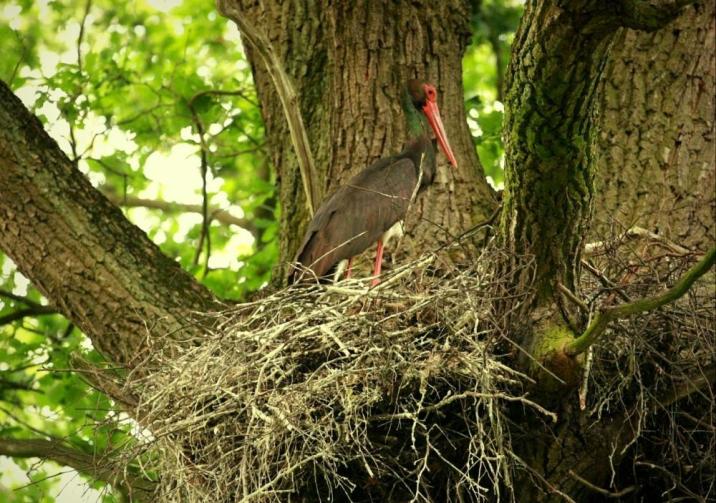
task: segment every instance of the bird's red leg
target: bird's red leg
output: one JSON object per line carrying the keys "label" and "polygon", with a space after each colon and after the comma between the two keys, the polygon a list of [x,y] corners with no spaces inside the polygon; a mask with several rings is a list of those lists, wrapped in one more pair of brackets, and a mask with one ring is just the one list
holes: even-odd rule
{"label": "bird's red leg", "polygon": [[383,252],[383,242],[380,238],[377,243],[377,250],[374,267],[373,274],[374,278],[372,281],[371,285],[375,286],[380,283],[379,274],[380,276],[381,271]]}
{"label": "bird's red leg", "polygon": [[348,259],[347,269],[345,275],[345,279],[350,279],[352,275],[352,257]]}

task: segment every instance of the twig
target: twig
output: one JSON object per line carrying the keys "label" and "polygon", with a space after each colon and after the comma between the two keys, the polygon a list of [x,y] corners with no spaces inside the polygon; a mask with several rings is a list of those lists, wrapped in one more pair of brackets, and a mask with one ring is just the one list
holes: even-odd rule
{"label": "twig", "polygon": [[587,402],[587,396],[589,388],[589,380],[592,366],[593,362],[594,354],[593,348],[590,347],[587,352],[586,363],[585,361],[581,384],[578,393],[579,402],[580,410],[582,411],[586,410]]}
{"label": "twig", "polygon": [[576,305],[583,311],[586,313],[590,312],[588,306],[573,293],[570,289],[565,286],[560,282],[557,282],[557,286],[560,291],[572,302]]}
{"label": "twig", "polygon": [[535,477],[546,486],[550,494],[556,494],[563,498],[566,501],[570,503],[575,503],[577,502],[565,493],[559,490],[555,485],[551,483],[539,472],[533,468],[525,461],[520,457],[513,453],[508,451],[508,453],[511,457],[525,468],[529,473]]}
{"label": "twig", "polygon": [[40,308],[44,306],[26,297],[14,294],[6,290],[0,289],[0,297],[4,297],[14,301],[22,303],[30,307]]}
{"label": "twig", "polygon": [[25,383],[16,382],[11,380],[0,377],[0,388],[4,389],[24,391],[33,392],[41,394],[45,394],[43,390],[33,388],[31,384]]}
{"label": "twig", "polygon": [[413,419],[421,412],[434,412],[456,401],[470,398],[475,399],[500,399],[511,402],[520,402],[539,411],[542,414],[550,418],[553,423],[556,423],[558,419],[557,415],[523,396],[513,396],[502,393],[484,393],[471,391],[467,391],[462,393],[448,396],[439,402],[422,408],[414,412],[405,412],[390,414],[382,414],[370,416],[368,421],[383,421],[403,419]]}
{"label": "twig", "polygon": [[584,485],[593,491],[603,495],[608,498],[619,498],[636,490],[637,488],[635,485],[629,486],[621,490],[616,492],[612,492],[606,489],[601,488],[597,486],[585,479],[580,476],[570,469],[568,473],[576,480]]}
{"label": "twig", "polygon": [[631,316],[660,307],[676,300],[685,294],[697,279],[706,273],[716,262],[716,247],[713,248],[672,287],[662,294],[638,300],[611,308],[607,308],[597,314],[584,333],[565,347],[565,353],[572,356],[580,354],[593,344],[605,330],[610,322],[616,320]]}
{"label": "twig", "polygon": [[81,46],[84,37],[85,31],[86,22],[92,5],[92,0],[86,0],[85,7],[82,19],[80,23],[80,27],[78,36],[76,44],[77,48],[77,61],[78,71],[81,77],[83,72],[82,63],[82,57]]}
{"label": "twig", "polygon": [[57,314],[57,311],[53,308],[49,306],[38,306],[36,307],[30,307],[21,309],[0,317],[0,326],[5,325],[24,318],[28,317],[52,314]]}
{"label": "twig", "polygon": [[211,253],[210,218],[208,208],[207,175],[208,177],[208,154],[209,150],[206,143],[204,126],[194,105],[197,94],[186,103],[189,109],[200,140],[200,168],[202,180],[202,203],[201,207],[202,221],[202,225],[200,237],[197,246],[193,263],[197,266],[204,243],[206,241],[206,252],[203,276],[204,278],[208,273],[208,265]]}
{"label": "twig", "polygon": [[[159,210],[168,213],[197,213],[201,214],[203,212],[202,205],[181,203],[170,201],[156,200],[137,197],[129,195],[125,196],[119,195],[113,192],[111,188],[103,187],[103,192],[108,199],[117,205],[129,208],[140,207]],[[227,225],[235,225],[245,229],[255,235],[258,231],[254,224],[250,219],[237,217],[233,215],[227,210],[210,206],[208,210],[212,220]]]}
{"label": "twig", "polygon": [[625,301],[629,302],[632,300],[626,293],[622,291],[621,287],[612,281],[603,274],[587,260],[582,259],[581,262],[582,266],[598,279],[601,284],[605,287],[611,289]]}
{"label": "twig", "polygon": [[703,497],[696,494],[683,484],[680,479],[669,470],[661,466],[648,462],[641,461],[637,461],[633,464],[636,466],[644,466],[658,471],[669,477],[674,483],[674,488],[678,486],[682,490],[696,501],[705,503],[706,499]]}
{"label": "twig", "polygon": [[266,35],[254,24],[250,23],[233,3],[225,0],[218,0],[217,5],[219,12],[235,22],[244,38],[255,48],[260,58],[264,64],[275,87],[284,111],[289,128],[291,138],[297,157],[308,209],[311,216],[315,213],[315,204],[319,200],[320,194],[315,176],[314,162],[302,116],[298,104],[297,94],[290,80]]}
{"label": "twig", "polygon": [[[690,250],[674,243],[666,238],[638,226],[634,226],[629,229],[619,238],[615,241],[620,241],[626,238],[647,238],[660,243],[675,253],[682,255],[687,255],[692,253]],[[583,254],[585,256],[592,256],[602,254],[612,247],[614,243],[606,241],[601,241],[597,242],[586,244]]]}
{"label": "twig", "polygon": [[215,90],[211,89],[207,90],[201,91],[196,94],[190,99],[190,103],[192,103],[197,99],[201,97],[210,95],[217,96],[238,96],[240,97],[249,103],[257,107],[260,105],[254,101],[247,97],[245,91],[241,90],[235,90],[231,91],[223,90]]}

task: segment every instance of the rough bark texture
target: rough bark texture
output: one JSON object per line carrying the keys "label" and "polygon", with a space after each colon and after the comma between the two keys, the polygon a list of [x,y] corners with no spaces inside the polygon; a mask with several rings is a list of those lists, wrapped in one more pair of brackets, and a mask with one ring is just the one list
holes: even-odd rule
{"label": "rough bark texture", "polygon": [[515,37],[511,64],[506,79],[506,176],[505,205],[502,217],[502,235],[516,255],[529,254],[535,257],[537,296],[539,302],[549,302],[558,281],[573,290],[578,276],[580,253],[589,228],[594,190],[595,104],[599,99],[600,82],[609,60],[611,48],[621,26],[644,30],[656,30],[677,16],[685,2],[648,2],[633,0],[620,2],[561,2],[557,1],[529,2],[526,7],[522,25]]}
{"label": "rough bark texture", "polygon": [[185,335],[192,330],[189,320],[192,311],[207,309],[213,302],[213,296],[160,250],[139,228],[131,224],[116,207],[89,183],[45,132],[37,119],[30,114],[4,83],[0,81],[0,172],[0,247],[17,265],[19,269],[54,305],[92,339],[95,348],[116,363],[131,366],[136,357],[141,357],[150,330],[155,337],[170,335],[180,331]]}
{"label": "rough bark texture", "polygon": [[604,236],[616,220],[623,227],[637,225],[667,236],[673,241],[705,250],[716,240],[716,162],[714,120],[716,59],[714,48],[716,37],[716,2],[709,0],[687,8],[681,16],[667,27],[654,33],[626,29],[619,34],[611,52],[611,62],[604,75],[604,89],[599,101],[598,136],[599,154],[595,196],[596,213],[594,235]]}
{"label": "rough bark texture", "polygon": [[597,86],[611,41],[610,31],[588,29],[589,16],[583,18],[553,2],[531,3],[526,6],[522,27],[515,37],[511,63],[506,82],[507,86],[505,124],[506,144],[506,176],[505,205],[502,217],[503,234],[516,255],[533,254],[536,259],[538,292],[543,300],[550,298],[556,281],[560,281],[574,289],[578,260],[590,212],[593,187],[593,174],[589,168],[591,157],[589,146],[592,106]]}
{"label": "rough bark texture", "polygon": [[84,452],[58,440],[34,439],[18,439],[0,438],[0,455],[8,456],[16,458],[39,458],[49,460],[74,469],[82,474],[118,487],[130,501],[141,502],[147,502],[152,501],[152,493],[155,488],[153,483],[134,473],[128,473],[123,477],[118,477],[116,471],[111,464],[111,456],[106,453],[98,453]]}
{"label": "rough bark texture", "polygon": [[[466,2],[455,0],[444,2],[365,2],[300,0],[295,2],[258,2],[237,0],[237,7],[258,27],[266,32],[273,47],[280,51],[280,58],[300,97],[299,104],[311,143],[323,199],[342,183],[375,160],[401,150],[405,136],[405,122],[400,106],[399,97],[407,78],[423,78],[437,85],[442,115],[448,136],[460,166],[452,172],[443,157],[439,157],[439,173],[431,190],[415,203],[407,230],[422,251],[427,243],[436,243],[469,227],[473,223],[490,215],[496,206],[494,195],[485,180],[475,152],[465,118],[461,79],[461,58],[469,37],[469,8]],[[246,44],[262,106],[273,161],[278,173],[282,206],[282,262],[292,259],[308,222],[300,176],[282,109],[272,83],[261,63],[256,61],[251,46]],[[403,241],[411,254],[410,238]]]}
{"label": "rough bark texture", "polygon": [[[595,2],[528,1],[513,47],[512,59],[506,80],[506,185],[500,235],[517,257],[524,254],[534,257],[535,301],[524,305],[539,308],[531,311],[528,318],[536,323],[526,329],[524,341],[541,362],[568,382],[573,374],[579,375],[579,364],[561,352],[563,344],[571,339],[572,331],[553,305],[561,303],[556,293],[559,283],[574,291],[578,280],[581,250],[590,229],[597,161],[597,137],[600,132],[598,106],[611,98],[603,98],[601,81],[607,69],[614,70],[613,51],[624,27],[656,31],[678,15],[684,2]],[[555,428],[527,427],[524,438],[517,437],[515,445],[518,453],[530,468],[517,485],[521,488],[528,487],[526,479],[537,477],[546,492],[539,495],[518,492],[519,500],[542,501],[563,501],[563,493],[579,501],[586,501],[589,491],[569,471],[600,486],[608,482],[610,462],[619,463],[611,455],[623,441],[619,428],[588,428],[578,411],[571,408],[573,386],[554,387],[540,374],[538,389],[545,402],[560,411],[560,422]],[[631,76],[621,78],[621,95],[631,94]],[[648,52],[638,60],[646,62],[654,58],[671,59]],[[644,110],[660,110],[659,102],[644,104]],[[518,291],[532,277],[518,278]],[[611,123],[615,129],[622,123],[612,116]],[[646,50],[637,44],[631,51]],[[645,132],[649,126],[643,123],[640,130]],[[645,67],[641,78],[648,76]]]}

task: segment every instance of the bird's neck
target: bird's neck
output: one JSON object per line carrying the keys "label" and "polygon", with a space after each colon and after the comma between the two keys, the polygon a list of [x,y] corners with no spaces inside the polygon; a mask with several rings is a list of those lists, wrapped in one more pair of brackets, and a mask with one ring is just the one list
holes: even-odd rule
{"label": "bird's neck", "polygon": [[436,165],[436,155],[435,148],[432,141],[425,135],[409,139],[404,149],[399,156],[411,159],[416,169],[416,177],[421,176],[420,171],[422,171],[421,186],[421,190],[425,188],[431,184],[435,175]]}
{"label": "bird's neck", "polygon": [[429,126],[427,122],[427,118],[417,110],[408,91],[406,89],[403,94],[402,103],[407,125],[407,135],[409,140],[418,138],[427,135]]}
{"label": "bird's neck", "polygon": [[406,118],[408,139],[403,155],[412,158],[416,167],[420,167],[422,171],[421,189],[423,189],[432,183],[435,171],[436,159],[435,149],[433,143],[430,139],[430,128],[426,116],[416,108],[407,89],[403,94],[402,105]]}

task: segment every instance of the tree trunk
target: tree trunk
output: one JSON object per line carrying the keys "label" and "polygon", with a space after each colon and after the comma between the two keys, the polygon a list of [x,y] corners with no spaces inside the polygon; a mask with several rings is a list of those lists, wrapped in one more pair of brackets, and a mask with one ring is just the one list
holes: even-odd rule
{"label": "tree trunk", "polygon": [[716,15],[716,3],[711,0],[687,8],[683,15],[667,27],[654,33],[626,29],[619,33],[603,78],[604,91],[600,94],[598,126],[598,162],[595,198],[596,213],[594,235],[604,237],[616,219],[623,227],[637,225],[666,236],[676,242],[705,250],[716,240],[715,143],[714,114]]}
{"label": "tree trunk", "polygon": [[592,153],[590,147],[592,103],[616,26],[600,26],[608,17],[594,7],[580,19],[580,6],[574,5],[574,12],[559,6],[557,2],[530,3],[526,7],[522,24],[515,37],[510,68],[506,79],[507,91],[505,109],[506,161],[504,207],[502,218],[502,233],[514,256],[531,255],[535,256],[537,302],[544,303],[550,302],[557,281],[571,289],[575,289],[580,254],[589,219],[593,189],[593,174],[590,167]]}
{"label": "tree trunk", "polygon": [[674,18],[684,2],[608,2],[584,1],[565,4],[558,2],[531,2],[526,6],[522,25],[515,38],[510,69],[506,79],[507,90],[505,124],[506,143],[505,204],[502,219],[502,235],[516,256],[527,254],[535,256],[537,301],[548,304],[558,282],[574,290],[579,271],[579,258],[590,223],[595,173],[595,103],[600,100],[600,80],[612,56],[610,51],[622,26],[651,31],[656,30]]}
{"label": "tree trunk", "polygon": [[[401,150],[405,135],[405,126],[399,98],[408,78],[423,78],[435,84],[447,134],[459,164],[459,169],[450,171],[443,156],[439,157],[439,173],[429,193],[419,199],[413,207],[406,231],[419,244],[414,252],[406,239],[410,256],[461,232],[493,212],[497,203],[480,167],[466,122],[461,81],[461,58],[469,37],[469,6],[464,2],[455,0],[444,2],[315,2],[303,0],[288,3],[239,1],[233,2],[252,25],[266,33],[273,48],[280,52],[280,61],[295,86],[315,161],[315,175],[323,199],[342,183],[377,159]],[[248,42],[247,50],[261,102],[272,159],[277,170],[282,204],[281,229],[281,263],[292,260],[309,219],[297,163],[281,104],[266,69]]]}
{"label": "tree trunk", "polygon": [[[529,487],[529,480],[538,480],[546,493],[529,496],[531,501],[562,501],[564,494],[583,502],[590,492],[577,476],[601,487],[607,485],[610,463],[620,461],[611,454],[619,451],[629,435],[620,432],[621,422],[617,419],[611,427],[588,428],[580,411],[571,405],[576,400],[573,391],[580,374],[580,362],[564,354],[562,347],[574,337],[569,321],[556,306],[563,306],[558,293],[560,285],[576,291],[581,253],[591,222],[599,128],[597,106],[603,102],[601,80],[606,71],[613,67],[615,41],[625,26],[641,30],[657,30],[679,14],[680,6],[671,2],[584,2],[532,1],[526,5],[522,23],[516,35],[506,82],[506,183],[500,236],[512,251],[514,266],[531,264],[516,277],[516,290],[522,293],[530,280],[534,282],[534,294],[522,301],[528,323],[523,340],[534,359],[526,362],[537,379],[536,396],[560,412],[560,423],[553,427],[530,423],[522,433],[514,436],[516,452],[530,468],[521,475],[518,487]],[[545,367],[563,380],[562,385],[541,370]],[[628,77],[621,92],[625,94],[630,82]],[[642,55],[643,62],[653,56]]]}
{"label": "tree trunk", "polygon": [[0,247],[17,265],[19,270],[65,315],[92,339],[95,348],[115,363],[132,367],[139,358],[146,358],[147,340],[161,341],[161,337],[181,332],[183,336],[201,334],[189,321],[193,312],[206,310],[215,303],[214,296],[162,252],[139,228],[131,224],[75,167],[6,85],[0,81],[0,173]]}

